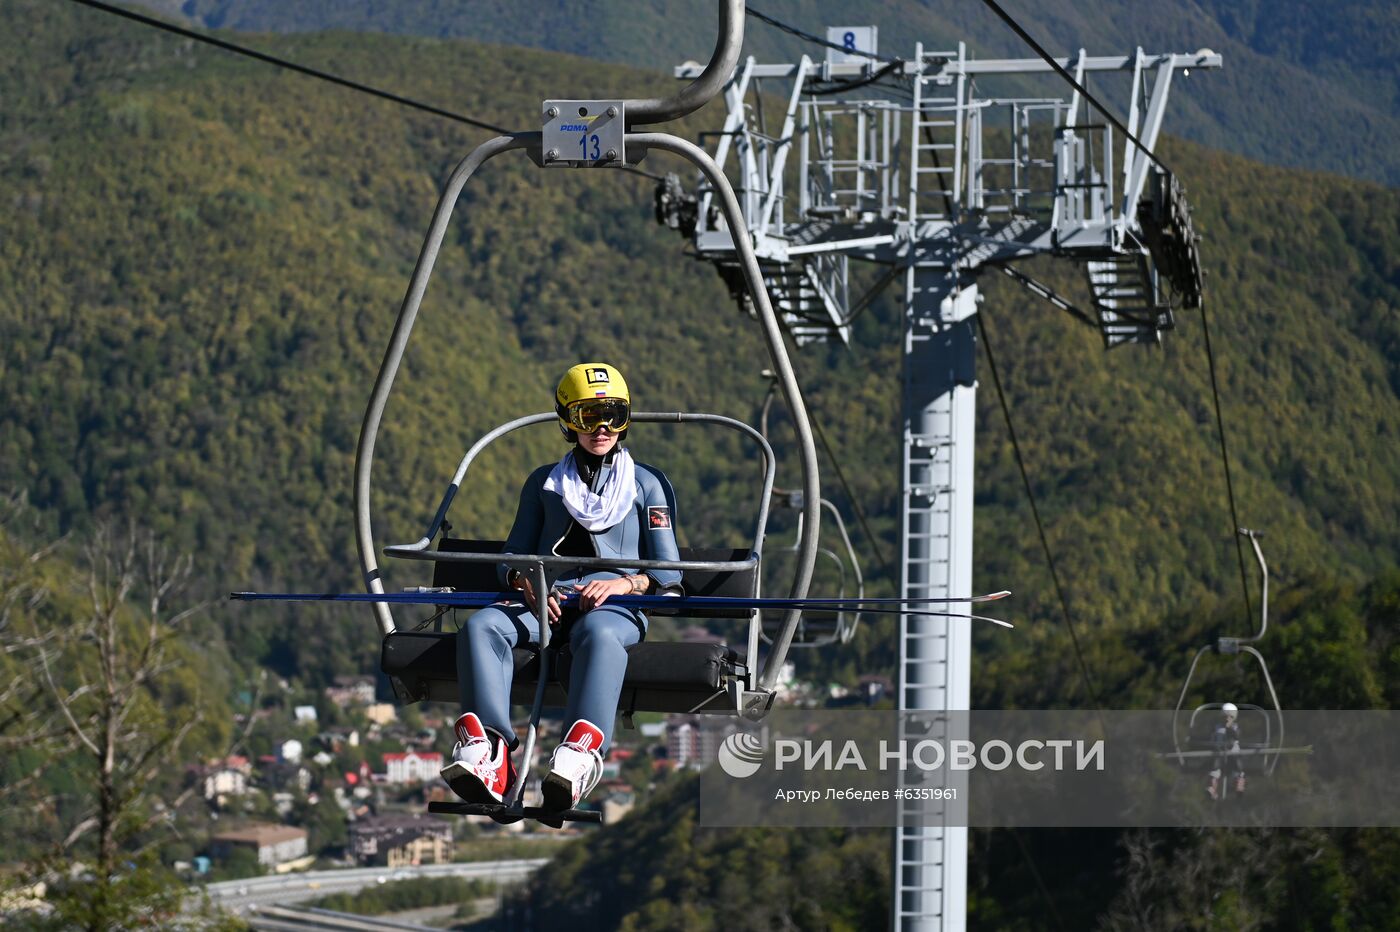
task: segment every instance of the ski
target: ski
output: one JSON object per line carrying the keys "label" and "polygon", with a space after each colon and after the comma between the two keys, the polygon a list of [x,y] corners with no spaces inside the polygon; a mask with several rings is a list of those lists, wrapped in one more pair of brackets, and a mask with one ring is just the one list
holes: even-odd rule
{"label": "ski", "polygon": [[[1011,623],[986,616],[964,613],[904,608],[910,604],[941,603],[952,600],[934,599],[805,599],[625,595],[609,597],[608,603],[636,609],[733,609],[752,608],[778,610],[824,611],[849,611],[866,613],[961,618],[984,621],[1008,628],[1014,627]],[[230,594],[231,599],[241,601],[321,601],[445,606],[464,608],[479,608],[494,604],[523,604],[520,592],[460,592],[430,589],[397,593],[275,593],[235,592]],[[577,594],[567,592],[561,604],[568,606]],[[959,599],[968,603],[974,599]]]}
{"label": "ski", "polygon": [[1297,754],[1310,755],[1314,753],[1312,745],[1295,747],[1265,748],[1242,748],[1238,750],[1200,750],[1161,752],[1156,754],[1156,758],[1167,759],[1193,759],[1224,758],[1242,756],[1269,756],[1289,754]]}
{"label": "ski", "polygon": [[[1008,589],[997,592],[967,597],[878,597],[807,598],[801,599],[775,598],[758,598],[750,599],[696,596],[613,596],[612,599],[653,600],[700,606],[735,607],[740,604],[758,607],[818,607],[827,606],[983,603],[1004,599],[1012,595]],[[443,588],[416,587],[399,593],[276,593],[232,592],[229,598],[237,600],[322,601],[374,601],[424,604],[422,596],[445,597],[451,601],[430,602],[426,604],[474,604],[485,605],[497,602],[519,602],[519,590],[489,591],[459,591]],[[565,593],[565,605],[574,593]],[[641,604],[636,601],[623,604]]]}

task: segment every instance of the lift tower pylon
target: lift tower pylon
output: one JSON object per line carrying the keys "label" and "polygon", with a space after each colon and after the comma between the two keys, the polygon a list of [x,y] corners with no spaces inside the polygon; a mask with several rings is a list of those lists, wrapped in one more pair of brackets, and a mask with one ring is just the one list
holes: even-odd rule
{"label": "lift tower pylon", "polygon": [[[972,591],[973,468],[978,278],[989,268],[1003,272],[1099,332],[1107,349],[1128,343],[1155,344],[1173,324],[1171,293],[1183,307],[1199,306],[1202,278],[1183,188],[1153,157],[1174,73],[1222,65],[1215,52],[1089,57],[1083,50],[1060,62],[1080,83],[1114,77],[1128,88],[1126,128],[1140,141],[1115,137],[1113,125],[1093,117],[1080,94],[1034,97],[984,93],[977,86],[1054,73],[1044,60],[975,60],[964,49],[931,53],[918,44],[910,58],[892,63],[840,53],[783,65],[741,61],[725,91],[727,113],[714,158],[736,181],[746,228],[776,310],[797,343],[850,339],[850,323],[892,282],[903,282],[901,596],[945,598]],[[966,921],[966,829],[951,812],[926,806],[901,809],[895,844],[892,926],[899,930],[963,929]],[[901,616],[898,709],[918,715],[910,737],[954,737],[970,699],[970,636],[967,626],[940,619]],[[657,219],[692,238],[698,252],[714,262],[744,310],[734,239],[703,179],[693,195],[673,176],[657,187]],[[1091,304],[1085,311],[1013,267],[1012,262],[1043,254],[1071,261],[1083,270]],[[863,293],[852,289],[851,260],[883,267]],[[694,78],[696,70],[682,65],[676,77]]]}

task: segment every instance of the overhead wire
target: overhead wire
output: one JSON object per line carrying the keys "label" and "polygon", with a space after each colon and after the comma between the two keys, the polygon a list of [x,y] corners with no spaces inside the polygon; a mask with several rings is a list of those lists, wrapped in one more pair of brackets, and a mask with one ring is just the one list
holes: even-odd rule
{"label": "overhead wire", "polygon": [[827,96],[852,91],[878,82],[895,71],[900,62],[891,62],[863,77],[856,79],[832,82],[828,84],[811,86],[804,89],[806,94],[813,96]]}
{"label": "overhead wire", "polygon": [[1239,520],[1233,483],[1217,375],[1216,362],[1211,339],[1205,302],[1201,301],[1199,307],[1201,318],[1215,413],[1226,485],[1227,498],[1238,561],[1246,615],[1246,631],[1253,623],[1254,616],[1249,590],[1246,564],[1241,536],[1238,532],[1242,526]]}
{"label": "overhead wire", "polygon": [[865,513],[854,493],[840,465],[840,461],[825,434],[819,422],[814,420],[813,425],[820,441],[854,510],[858,519],[882,567],[887,573],[892,569],[879,538],[872,531]]}
{"label": "overhead wire", "polygon": [[985,4],[1000,18],[1056,72],[1090,103],[1106,119],[1152,161],[1166,171],[1170,171],[1167,165],[1094,96],[1067,70],[1055,59],[1012,17],[994,0],[982,0]]}
{"label": "overhead wire", "polygon": [[1057,908],[1053,897],[1038,868],[1033,854],[1018,829],[1014,826],[1008,828],[1020,851],[1030,871],[1038,889],[1048,909],[1055,928],[1063,930],[1065,926]]}
{"label": "overhead wire", "polygon": [[[319,69],[193,30],[99,0],[70,0],[70,2],[240,55],[348,89],[456,122],[509,136],[513,132],[501,126],[350,79]],[[665,180],[662,176],[629,165],[616,165],[612,168],[658,181]]]}
{"label": "overhead wire", "polygon": [[97,10],[254,59],[395,103],[468,125],[508,135],[509,130],[494,124],[413,99],[289,60],[173,24],[100,0],[70,0],[70,2]]}
{"label": "overhead wire", "polygon": [[[1234,534],[1247,622],[1252,624],[1253,614],[1248,584],[1248,576],[1242,543],[1237,532],[1241,526],[1234,492],[1214,354],[1210,338],[1208,320],[1203,301],[1200,308],[1222,459],[1226,483],[1228,505]],[[1170,172],[1170,168],[1061,65],[1012,17],[994,0],[983,0],[984,4],[1000,18],[1049,65],[1152,161],[1164,170]]]}
{"label": "overhead wire", "polygon": [[1012,444],[1014,455],[1038,533],[1039,538],[1067,630],[1070,636],[1080,673],[1092,702],[1101,716],[1103,705],[1100,692],[1088,667],[1050,547],[1044,525],[1029,478],[1028,471],[1015,429],[1010,409],[999,374],[987,322],[987,314],[984,309],[976,315],[983,348],[986,354],[1000,405]]}
{"label": "overhead wire", "polygon": [[[1089,671],[1077,635],[1032,488],[1024,458],[996,363],[986,324],[986,311],[976,314],[983,348],[985,352],[1022,481],[1037,527],[1041,544],[1067,629],[1070,635],[1080,672],[1101,724],[1106,729],[1103,717],[1101,696]],[[1010,831],[1057,929],[1065,928],[1054,899],[1039,870],[1034,855],[1017,828],[1011,826]]]}
{"label": "overhead wire", "polygon": [[[1039,512],[1005,395],[1002,387],[983,319],[985,314],[978,314],[978,321],[1004,418],[1011,437],[1020,474],[1030,503],[1061,610],[1072,642],[1080,672],[1096,710],[1102,715],[1101,695],[1087,666]],[[1060,73],[1151,158],[1161,164],[1142,143],[1109,113],[1061,67],[1013,23],[1013,27]],[[850,51],[843,47],[826,41],[748,7],[747,12],[762,22],[810,42],[842,51]],[[875,541],[864,519],[864,515],[846,483],[839,464],[819,424],[815,424],[820,439],[827,452],[868,536]],[[888,66],[861,83],[870,83],[886,76],[893,69]],[[894,65],[901,61],[874,55],[869,56]],[[877,554],[885,566],[883,555],[877,548]]]}
{"label": "overhead wire", "polygon": [[[1106,119],[1152,161],[1164,170],[1170,172],[1170,168],[1058,62],[1008,13],[994,0],[983,0],[984,4],[1000,18],[1056,72],[1089,102]],[[1220,398],[1215,359],[1210,339],[1207,314],[1203,301],[1200,308],[1214,404],[1232,526],[1236,532],[1241,527],[1235,497]],[[1248,624],[1252,622],[1253,616],[1245,557],[1239,535],[1235,533],[1235,544]]]}
{"label": "overhead wire", "polygon": [[884,571],[888,573],[893,569],[879,539],[872,530],[864,509],[861,505],[841,466],[841,462],[818,420],[812,420],[812,426],[836,473],[838,481],[842,487],[859,523]]}

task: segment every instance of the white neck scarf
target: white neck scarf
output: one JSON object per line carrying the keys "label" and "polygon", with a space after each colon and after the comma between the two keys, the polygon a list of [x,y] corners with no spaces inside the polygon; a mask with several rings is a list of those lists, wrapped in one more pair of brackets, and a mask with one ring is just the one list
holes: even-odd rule
{"label": "white neck scarf", "polygon": [[588,531],[597,532],[613,526],[620,522],[634,505],[636,494],[634,462],[625,448],[617,451],[612,460],[610,473],[599,491],[594,493],[579,473],[573,450],[566,454],[552,470],[544,484],[543,489],[560,493],[569,514]]}

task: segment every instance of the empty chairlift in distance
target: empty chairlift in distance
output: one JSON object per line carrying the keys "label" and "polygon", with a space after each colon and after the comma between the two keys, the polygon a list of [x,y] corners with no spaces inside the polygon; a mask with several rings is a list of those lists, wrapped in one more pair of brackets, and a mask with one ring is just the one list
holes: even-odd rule
{"label": "empty chairlift in distance", "polygon": [[[1200,648],[1193,657],[1171,718],[1173,751],[1165,756],[1185,768],[1204,763],[1212,774],[1211,797],[1220,800],[1244,790],[1243,774],[1272,776],[1282,755],[1311,753],[1312,747],[1284,747],[1285,717],[1265,659],[1254,645],[1265,636],[1268,626],[1268,569],[1259,541],[1263,532],[1242,528],[1237,532],[1250,540],[1261,574],[1261,611],[1259,631],[1250,637],[1222,637]],[[1204,701],[1187,710],[1186,703],[1203,657],[1210,653],[1226,657],[1253,657],[1267,692],[1269,705],[1226,700]],[[1228,713],[1231,729],[1227,745],[1222,747],[1218,726]],[[1229,774],[1215,772],[1227,765],[1240,779],[1229,779]],[[1231,698],[1237,698],[1246,688],[1240,684]]]}

